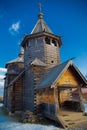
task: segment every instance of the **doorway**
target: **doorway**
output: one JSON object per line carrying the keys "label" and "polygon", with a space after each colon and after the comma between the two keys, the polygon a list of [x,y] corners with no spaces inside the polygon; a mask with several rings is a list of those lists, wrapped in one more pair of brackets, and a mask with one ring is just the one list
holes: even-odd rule
{"label": "doorway", "polygon": [[74,87],[66,86],[62,86],[58,88],[58,97],[59,105],[59,109],[63,110],[76,111],[81,111],[81,107],[80,92],[79,87]]}

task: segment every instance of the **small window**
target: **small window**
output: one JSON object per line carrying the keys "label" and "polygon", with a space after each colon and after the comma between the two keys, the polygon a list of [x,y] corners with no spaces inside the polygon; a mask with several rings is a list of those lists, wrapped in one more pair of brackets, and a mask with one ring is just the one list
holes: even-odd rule
{"label": "small window", "polygon": [[51,45],[53,46],[57,46],[56,42],[53,38],[52,41]]}
{"label": "small window", "polygon": [[46,44],[50,44],[50,38],[47,37],[45,38]]}
{"label": "small window", "polygon": [[52,63],[54,63],[53,59],[51,62]]}
{"label": "small window", "polygon": [[52,46],[57,46],[56,40],[54,39],[51,40],[51,38],[47,37],[45,39],[46,44],[48,44]]}

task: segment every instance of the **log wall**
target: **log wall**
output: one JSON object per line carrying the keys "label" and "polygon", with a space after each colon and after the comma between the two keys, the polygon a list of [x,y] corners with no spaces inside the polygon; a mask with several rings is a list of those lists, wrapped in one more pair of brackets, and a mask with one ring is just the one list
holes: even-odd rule
{"label": "log wall", "polygon": [[60,58],[59,45],[57,40],[57,46],[52,46],[51,44],[47,44],[45,40],[45,36],[41,37],[32,39],[28,39],[26,43],[25,50],[24,59],[25,63],[25,67],[30,63],[36,58],[40,59],[42,61],[47,65],[47,69],[51,68],[56,65],[60,63]]}
{"label": "log wall", "polygon": [[45,88],[38,90],[37,99],[37,100],[39,104],[46,103],[54,104],[55,103],[54,98],[54,89],[52,88],[53,89],[49,88]]}
{"label": "log wall", "polygon": [[13,112],[18,111],[22,111],[23,109],[23,86],[24,88],[23,84],[24,80],[23,81],[24,77],[23,76],[17,80],[16,83],[13,84],[11,94],[11,111]]}
{"label": "log wall", "polygon": [[72,73],[70,69],[68,69],[60,78],[58,81],[58,85],[64,85],[62,84],[71,85],[79,86],[80,85],[78,80],[76,76],[74,76],[76,75]]}
{"label": "log wall", "polygon": [[11,63],[7,65],[7,74],[19,74],[24,67],[24,63],[22,62],[23,63],[20,62],[18,63]]}
{"label": "log wall", "polygon": [[8,108],[6,109],[10,109],[10,107],[9,106],[11,102],[10,98],[11,94],[10,96],[12,90],[11,89],[13,88],[9,87],[8,86],[17,75],[9,74],[7,72],[4,85],[4,105]]}
{"label": "log wall", "polygon": [[43,42],[43,38],[41,37],[42,38],[35,39],[31,39],[27,40],[26,46],[25,49],[24,59],[25,63],[24,61],[25,65],[25,68],[28,64],[29,66],[29,62],[30,63],[34,60],[36,59],[34,58],[37,58],[44,62],[44,49]]}
{"label": "log wall", "polygon": [[[25,63],[21,62],[17,63],[19,62],[13,63],[15,62],[7,64],[7,72],[4,85],[4,104],[8,110],[14,112],[16,110],[22,109],[20,108],[21,106],[21,101],[23,96],[21,96],[21,98],[20,95],[21,95],[23,90],[22,91],[23,85],[23,77],[20,79],[16,81],[15,86],[14,84],[11,86],[8,85],[17,77],[19,73],[23,70],[24,64]],[[15,104],[16,102],[17,104],[18,105]],[[20,100],[19,99],[19,98],[20,97]]]}
{"label": "log wall", "polygon": [[54,67],[54,66],[59,64],[60,62],[60,57],[59,46],[54,46],[44,43],[44,52],[45,62],[47,66],[47,69]]}
{"label": "log wall", "polygon": [[23,102],[24,110],[27,110],[34,111],[34,77],[33,70],[31,66],[27,67],[29,68],[26,68],[24,82],[25,87],[24,85],[23,99]]}

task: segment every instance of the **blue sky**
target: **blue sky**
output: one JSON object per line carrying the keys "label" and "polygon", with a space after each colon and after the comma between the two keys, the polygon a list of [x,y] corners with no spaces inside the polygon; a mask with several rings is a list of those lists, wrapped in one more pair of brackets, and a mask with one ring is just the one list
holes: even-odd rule
{"label": "blue sky", "polygon": [[[38,17],[37,16],[39,12],[38,3],[41,2],[42,4],[42,11],[44,14],[44,19],[47,24],[56,35],[60,35],[62,39],[63,44],[60,50],[61,56],[61,61],[65,61],[73,57],[77,57],[74,61],[83,74],[87,74],[87,0],[0,0],[0,46],[1,44],[0,51],[0,65],[1,71],[5,66],[6,62],[7,62],[17,57],[18,53],[19,53],[20,47],[19,45],[26,34],[29,34],[32,30],[37,21]],[[2,75],[2,72],[0,72],[0,75]]]}

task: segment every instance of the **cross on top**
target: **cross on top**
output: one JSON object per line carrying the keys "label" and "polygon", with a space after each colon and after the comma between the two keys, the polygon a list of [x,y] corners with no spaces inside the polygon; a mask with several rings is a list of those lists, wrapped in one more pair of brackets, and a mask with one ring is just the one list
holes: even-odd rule
{"label": "cross on top", "polygon": [[42,5],[43,4],[39,3],[39,9],[41,13],[42,11]]}

